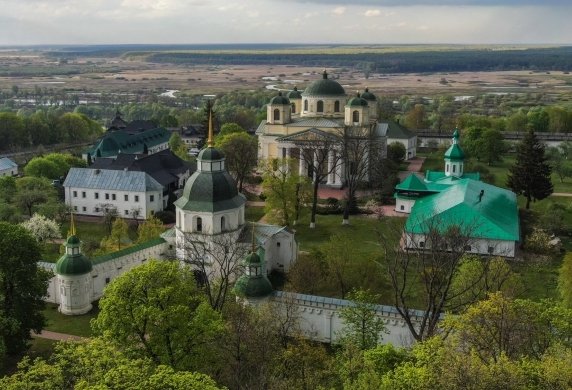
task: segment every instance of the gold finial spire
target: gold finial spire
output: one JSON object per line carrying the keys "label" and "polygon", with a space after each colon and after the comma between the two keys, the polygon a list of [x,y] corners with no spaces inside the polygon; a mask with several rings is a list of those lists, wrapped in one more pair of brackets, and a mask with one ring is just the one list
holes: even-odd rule
{"label": "gold finial spire", "polygon": [[209,124],[208,135],[208,142],[207,140],[208,147],[213,147],[214,145],[214,136],[212,120],[212,104],[210,100],[208,101],[209,115],[209,119],[208,126]]}
{"label": "gold finial spire", "polygon": [[76,231],[74,219],[74,214],[72,210],[70,220],[70,228],[68,232],[68,237],[77,235],[76,234]]}

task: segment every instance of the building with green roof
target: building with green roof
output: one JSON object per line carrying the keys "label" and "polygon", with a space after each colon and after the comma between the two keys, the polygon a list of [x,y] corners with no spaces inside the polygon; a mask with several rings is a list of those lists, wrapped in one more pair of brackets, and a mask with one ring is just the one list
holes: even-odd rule
{"label": "building with green roof", "polygon": [[520,239],[518,208],[516,196],[513,192],[480,181],[480,174],[464,172],[464,153],[459,144],[459,133],[457,129],[453,136],[452,144],[444,154],[445,172],[428,171],[424,180],[413,173],[395,187],[396,212],[410,213],[404,231],[404,244],[406,248],[418,249],[430,247],[429,233],[436,229],[442,233],[454,226],[458,226],[470,236],[471,244],[467,245],[466,252],[514,257],[517,243]]}
{"label": "building with green roof", "polygon": [[[259,142],[259,159],[289,159],[292,164],[280,165],[295,169],[302,176],[312,176],[308,169],[314,162],[304,160],[304,148],[299,145],[308,141],[300,137],[318,134],[327,134],[336,137],[336,143],[341,144],[345,129],[351,128],[354,134],[359,134],[364,143],[369,143],[370,147],[365,155],[383,159],[386,154],[386,135],[381,135],[377,128],[378,112],[377,97],[368,89],[361,95],[348,96],[343,86],[325,70],[320,78],[311,82],[303,91],[298,91],[298,87],[284,95],[280,92],[269,100],[267,107],[267,118],[261,122],[256,132]],[[341,149],[337,146],[323,151],[328,154],[328,173],[323,181],[325,185],[336,188],[343,187],[345,179],[344,171],[349,168],[349,162],[339,160],[339,156],[334,149]],[[312,139],[314,143],[319,143],[324,139]]]}
{"label": "building with green roof", "polygon": [[152,154],[169,148],[168,144],[171,134],[170,132],[163,128],[155,128],[138,132],[132,133],[122,129],[118,130],[108,131],[89,148],[82,153],[83,158],[87,160],[89,159],[94,160],[101,157],[116,157],[119,153],[130,154]]}
{"label": "building with green roof", "polygon": [[405,148],[406,153],[404,158],[407,160],[416,157],[417,139],[417,134],[398,123],[394,121],[389,120],[389,121],[379,124],[380,130],[387,138],[387,144],[398,143],[402,144]]}

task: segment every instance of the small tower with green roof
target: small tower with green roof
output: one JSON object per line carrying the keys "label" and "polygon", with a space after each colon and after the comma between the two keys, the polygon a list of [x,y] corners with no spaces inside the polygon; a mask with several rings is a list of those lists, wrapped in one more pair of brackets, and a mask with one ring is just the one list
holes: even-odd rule
{"label": "small tower with green roof", "polygon": [[278,95],[272,98],[267,106],[267,123],[272,124],[285,124],[291,122],[291,112],[292,108],[291,103],[288,97],[283,96],[282,92],[278,92]]}
{"label": "small tower with green roof", "polygon": [[91,310],[92,282],[91,272],[93,267],[91,262],[86,256],[81,253],[81,242],[76,235],[75,226],[72,213],[70,230],[65,245],[65,254],[57,261],[55,271],[60,287],[59,293],[60,297],[60,303],[59,310],[62,314],[71,315],[79,315],[87,313]]}
{"label": "small tower with green roof", "polygon": [[459,177],[463,176],[464,160],[464,153],[459,144],[459,133],[458,129],[455,129],[452,139],[452,144],[447,150],[444,155],[445,165],[445,175],[448,177]]}
{"label": "small tower with green roof", "polygon": [[252,237],[252,250],[246,257],[244,260],[245,273],[236,281],[233,292],[239,297],[251,302],[260,300],[266,297],[272,293],[273,289],[272,285],[266,275],[265,264],[264,260],[260,257],[256,250],[254,239],[255,233],[255,226],[253,226]]}
{"label": "small tower with green roof", "polygon": [[361,97],[359,92],[357,92],[356,96],[350,99],[347,103],[345,107],[345,126],[362,126],[369,123],[370,118],[369,115],[370,113],[367,100]]}

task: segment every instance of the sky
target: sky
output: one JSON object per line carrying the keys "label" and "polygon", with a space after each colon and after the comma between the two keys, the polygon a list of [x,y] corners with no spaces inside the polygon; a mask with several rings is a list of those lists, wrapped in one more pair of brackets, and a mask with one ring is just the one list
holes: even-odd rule
{"label": "sky", "polygon": [[572,44],[572,0],[141,0],[0,0],[0,45],[69,44],[126,44],[131,43],[154,44],[247,43],[308,43],[390,44],[437,43],[472,44]]}

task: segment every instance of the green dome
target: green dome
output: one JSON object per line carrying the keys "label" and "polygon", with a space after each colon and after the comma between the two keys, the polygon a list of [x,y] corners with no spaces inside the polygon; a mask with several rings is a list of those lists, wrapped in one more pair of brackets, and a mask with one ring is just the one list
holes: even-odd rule
{"label": "green dome", "polygon": [[445,153],[444,157],[447,159],[454,160],[463,160],[465,156],[464,153],[458,144],[454,144],[449,147],[449,148]]}
{"label": "green dome", "polygon": [[348,101],[347,106],[352,107],[361,107],[368,106],[368,104],[366,100],[360,96],[359,92],[356,97],[353,98]]}
{"label": "green dome", "polygon": [[293,90],[288,93],[287,97],[290,99],[300,99],[302,98],[302,94],[298,91],[297,87],[295,86]]}
{"label": "green dome", "polygon": [[72,235],[67,239],[66,244],[66,246],[79,246],[81,242],[77,236],[76,235]]}
{"label": "green dome", "polygon": [[234,289],[234,293],[239,296],[246,297],[263,297],[268,295],[273,292],[273,287],[271,283],[266,276],[250,277],[244,275],[239,278],[235,284]]}
{"label": "green dome", "polygon": [[273,105],[290,105],[290,102],[288,98],[282,95],[282,91],[277,94],[279,95],[274,97],[270,100],[270,104]]}
{"label": "green dome", "polygon": [[245,259],[244,261],[246,265],[253,265],[260,264],[262,263],[259,255],[255,252],[251,252]]}
{"label": "green dome", "polygon": [[80,242],[77,236],[73,235],[67,239],[65,246],[66,246],[66,253],[56,262],[56,274],[63,275],[83,275],[91,272],[93,267],[90,260],[78,250],[78,254],[67,254],[67,248],[79,248]]}
{"label": "green dome", "polygon": [[238,208],[245,203],[245,197],[238,193],[234,179],[225,171],[210,172],[202,171],[196,171],[187,182],[184,188],[183,195],[175,203],[176,206],[182,209],[190,211],[204,211],[213,212]]}
{"label": "green dome", "polygon": [[216,160],[220,160],[224,158],[224,154],[222,152],[215,148],[211,147],[207,147],[200,152],[198,156],[198,160],[211,161]]}
{"label": "green dome", "polygon": [[327,73],[328,72],[324,71],[322,79],[314,82],[308,86],[305,90],[302,95],[305,96],[336,96],[345,95],[345,91],[343,87],[337,82],[333,80],[327,78]]}
{"label": "green dome", "polygon": [[373,93],[369,92],[369,90],[366,86],[365,91],[361,96],[364,99],[370,101],[376,101],[377,99],[375,95]]}

